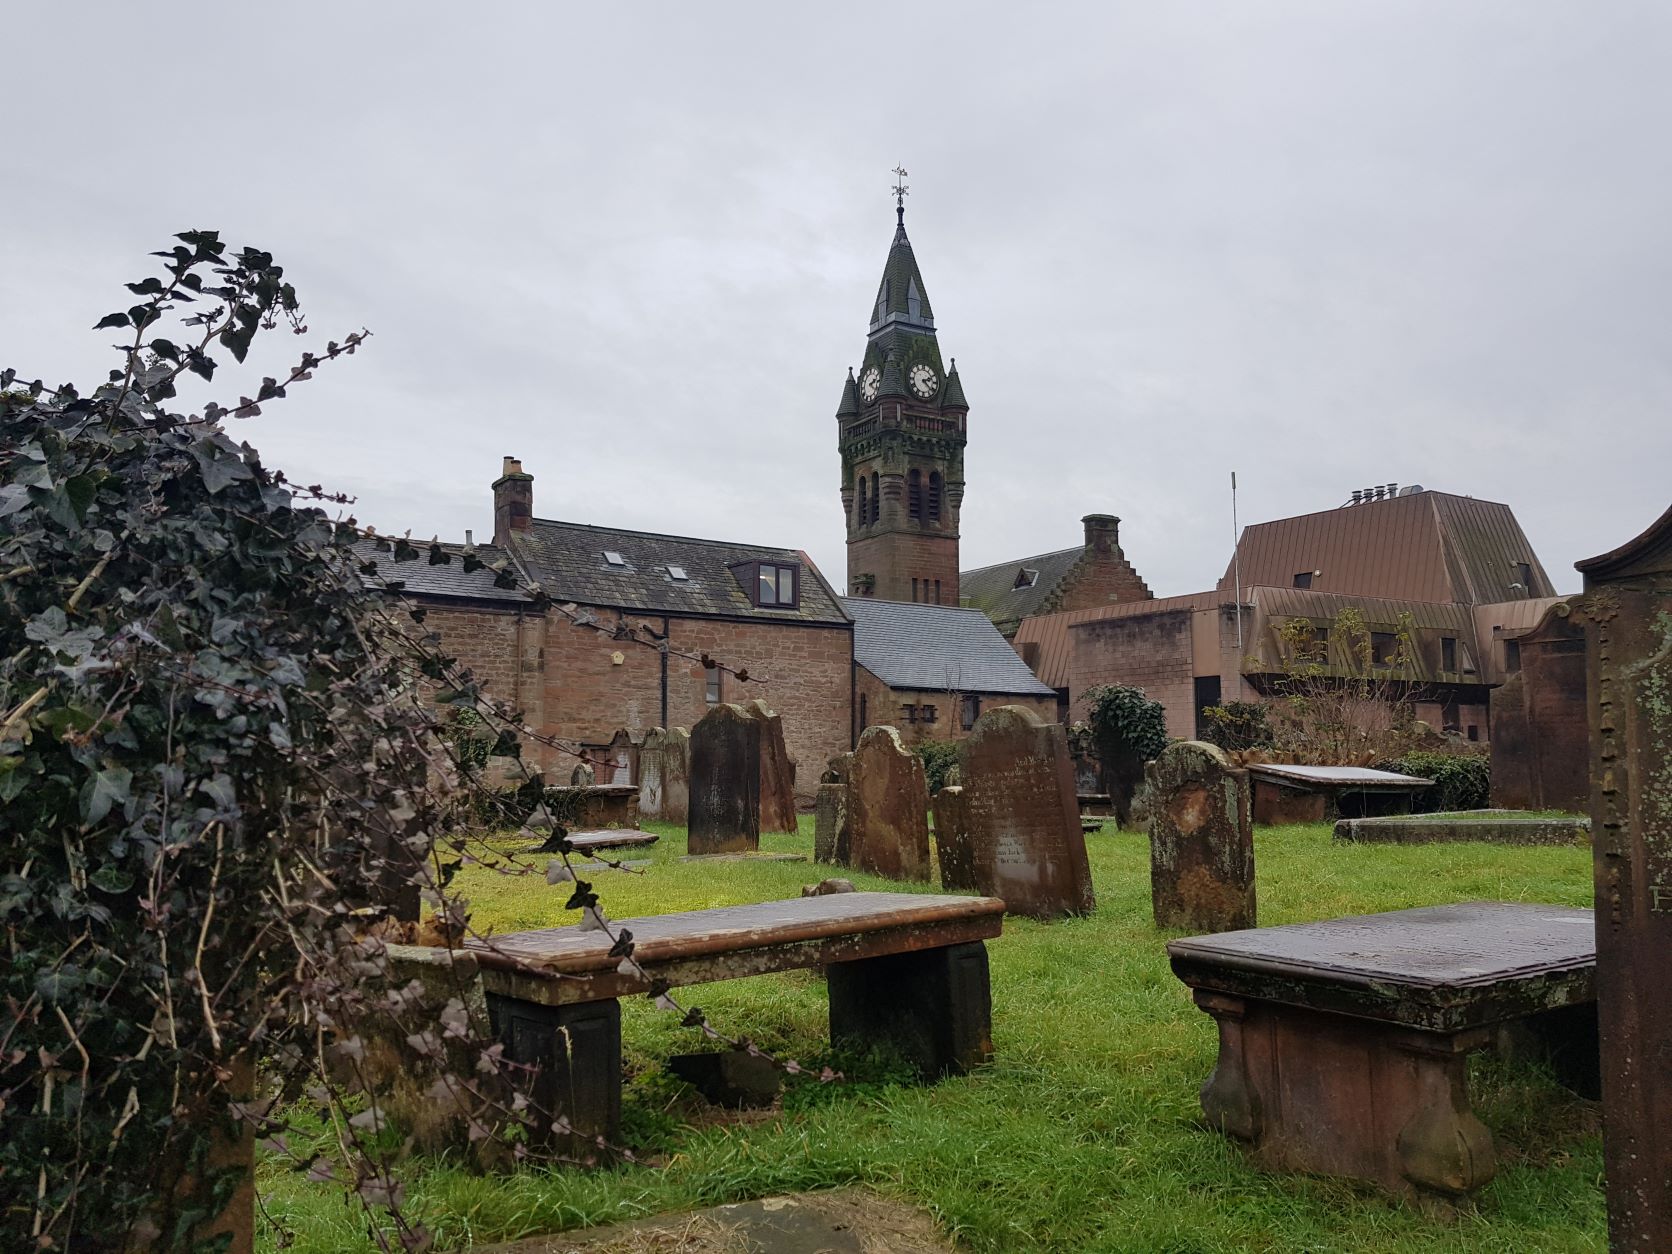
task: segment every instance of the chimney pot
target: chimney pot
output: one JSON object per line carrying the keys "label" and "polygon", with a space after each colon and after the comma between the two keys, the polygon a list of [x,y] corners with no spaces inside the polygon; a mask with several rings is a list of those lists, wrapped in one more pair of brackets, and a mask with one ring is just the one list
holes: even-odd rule
{"label": "chimney pot", "polygon": [[1362,499],[1362,491],[1358,489],[1354,489],[1351,493],[1351,504],[1356,505],[1360,503]]}
{"label": "chimney pot", "polygon": [[1104,514],[1088,514],[1082,518],[1085,547],[1093,550],[1100,554],[1109,554],[1118,550],[1118,530],[1120,519],[1116,516]]}
{"label": "chimney pot", "polygon": [[532,529],[533,477],[523,471],[520,460],[507,455],[503,461],[502,476],[492,484],[494,507],[494,544],[504,546],[511,532],[526,532]]}

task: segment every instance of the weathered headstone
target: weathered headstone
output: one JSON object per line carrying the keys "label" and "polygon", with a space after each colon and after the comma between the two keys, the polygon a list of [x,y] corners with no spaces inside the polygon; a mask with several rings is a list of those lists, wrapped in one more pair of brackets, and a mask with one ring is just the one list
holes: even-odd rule
{"label": "weathered headstone", "polygon": [[826,769],[821,778],[821,783],[847,783],[850,777],[853,754],[849,751],[829,758]]}
{"label": "weathered headstone", "polygon": [[1592,831],[1594,858],[1598,1013],[1602,1057],[1603,1148],[1611,1250],[1672,1251],[1672,512],[1671,508],[1643,534],[1613,552],[1579,563],[1586,589],[1574,615],[1585,627],[1590,718]]}
{"label": "weathered headstone", "polygon": [[819,862],[847,864],[850,858],[848,806],[848,784],[835,782],[819,784],[815,806],[815,825],[814,858]]}
{"label": "weathered headstone", "polygon": [[762,723],[743,707],[731,703],[716,705],[692,730],[689,794],[688,847],[691,854],[703,855],[758,850],[760,825],[760,747]]}
{"label": "weathered headstone", "polygon": [[749,703],[745,709],[761,722],[760,781],[761,831],[793,833],[798,830],[794,788],[794,767],[787,752],[781,717],[767,707],[764,701],[757,699]]}
{"label": "weathered headstone", "polygon": [[933,800],[934,838],[942,885],[948,891],[979,891],[970,854],[962,786],[950,784],[942,787]]}
{"label": "weathered headstone", "polygon": [[595,771],[590,762],[582,761],[574,767],[571,773],[570,783],[571,787],[593,786],[595,782]]}
{"label": "weathered headstone", "polygon": [[893,727],[875,726],[865,730],[853,758],[849,791],[848,817],[850,856],[848,866],[896,879],[926,880],[929,876],[928,795],[923,760],[905,747]]}
{"label": "weathered headstone", "polygon": [[689,809],[690,735],[685,729],[676,727],[668,730],[654,729],[647,734],[639,756],[641,817],[671,823],[687,822]]}
{"label": "weathered headstone", "polygon": [[941,846],[941,859],[967,859],[974,891],[1004,899],[1009,913],[1048,919],[1067,914],[1090,914],[1095,902],[1084,838],[1080,825],[1074,772],[1063,727],[1044,723],[1032,711],[1016,706],[999,706],[982,713],[961,748],[964,848],[954,848],[951,840]]}
{"label": "weathered headstone", "polygon": [[1151,790],[1150,833],[1153,912],[1157,926],[1207,933],[1256,927],[1255,882],[1248,772],[1236,769],[1222,750],[1206,742],[1184,741],[1169,745],[1147,769],[1147,781]]}

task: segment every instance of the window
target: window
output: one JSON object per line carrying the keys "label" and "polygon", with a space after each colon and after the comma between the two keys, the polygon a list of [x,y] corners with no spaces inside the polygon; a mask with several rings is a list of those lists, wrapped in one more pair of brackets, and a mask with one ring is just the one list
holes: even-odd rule
{"label": "window", "polygon": [[1517,579],[1523,590],[1524,595],[1531,596],[1532,574],[1532,568],[1530,563],[1522,562],[1516,565]]}
{"label": "window", "polygon": [[758,568],[756,605],[764,607],[771,606],[793,607],[797,604],[796,567],[761,563]]}
{"label": "window", "polygon": [[1457,670],[1457,639],[1450,637],[1441,637],[1441,669],[1448,672]]}
{"label": "window", "polygon": [[931,704],[927,704],[919,707],[919,715],[920,721],[926,724],[934,724],[937,720],[937,710],[935,705]]}
{"label": "window", "polygon": [[870,509],[869,520],[873,525],[880,520],[880,480],[878,472],[873,472],[870,477]]}
{"label": "window", "polygon": [[1505,672],[1510,673],[1520,672],[1521,666],[1520,649],[1518,640],[1504,640]]}
{"label": "window", "polygon": [[941,604],[941,580],[934,580],[934,604],[938,605]]}
{"label": "window", "polygon": [[928,478],[927,517],[932,521],[939,521],[942,513],[943,479],[940,471],[931,471]]}
{"label": "window", "polygon": [[911,599],[914,603],[918,601],[918,579],[914,577],[911,582],[912,592]]}
{"label": "window", "polygon": [[1300,589],[1309,589],[1312,585],[1314,571],[1304,571],[1293,574],[1293,587]]}
{"label": "window", "polygon": [[1379,667],[1393,666],[1398,657],[1398,639],[1394,632],[1371,632],[1371,660],[1373,665]]}
{"label": "window", "polygon": [[855,527],[868,525],[869,518],[868,478],[864,475],[860,475],[858,481],[855,517]]}
{"label": "window", "polygon": [[606,562],[610,567],[622,568],[626,566],[625,560],[619,552],[613,551],[604,551],[603,555]]}
{"label": "window", "polygon": [[869,726],[868,711],[868,699],[867,694],[860,694],[859,711],[859,720],[860,730],[862,731]]}
{"label": "window", "polygon": [[1035,586],[1039,574],[1038,570],[1027,568],[1020,568],[1013,584],[1013,589],[1031,588]]}
{"label": "window", "polygon": [[980,698],[976,696],[966,696],[962,698],[961,723],[962,729],[967,731],[972,729],[979,716],[980,710]]}
{"label": "window", "polygon": [[908,509],[909,517],[913,519],[921,519],[923,515],[923,503],[922,476],[920,470],[913,469],[908,472]]}
{"label": "window", "polygon": [[705,699],[708,704],[719,704],[721,696],[721,671],[717,665],[710,664],[705,667],[705,674],[706,684]]}
{"label": "window", "polygon": [[903,704],[901,708],[902,721],[907,724],[915,724],[918,720],[918,707],[913,704]]}
{"label": "window", "polygon": [[683,567],[676,565],[668,565],[667,570],[669,575],[672,580],[681,582],[688,581],[688,575],[686,571]]}
{"label": "window", "polygon": [[1478,742],[1479,738],[1479,730],[1478,725],[1470,724],[1467,728],[1467,739],[1472,742]]}

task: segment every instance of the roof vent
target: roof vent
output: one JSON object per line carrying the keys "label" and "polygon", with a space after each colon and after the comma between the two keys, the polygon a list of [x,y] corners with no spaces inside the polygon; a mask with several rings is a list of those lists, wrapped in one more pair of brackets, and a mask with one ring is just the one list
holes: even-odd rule
{"label": "roof vent", "polygon": [[604,551],[603,555],[606,562],[609,566],[623,568],[627,565],[623,556],[619,552],[613,551]]}
{"label": "roof vent", "polygon": [[688,581],[688,575],[683,567],[675,565],[668,565],[667,571],[671,579],[675,581]]}
{"label": "roof vent", "polygon": [[1419,494],[1425,490],[1421,484],[1409,484],[1399,489],[1398,496],[1409,496]]}

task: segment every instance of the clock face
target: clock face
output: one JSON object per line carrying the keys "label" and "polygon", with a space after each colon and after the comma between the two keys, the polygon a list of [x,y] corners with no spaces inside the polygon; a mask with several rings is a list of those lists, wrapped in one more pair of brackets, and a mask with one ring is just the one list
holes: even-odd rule
{"label": "clock face", "polygon": [[863,373],[860,382],[860,388],[862,399],[867,403],[873,401],[878,395],[880,384],[880,371],[873,365]]}
{"label": "clock face", "polygon": [[919,364],[911,370],[909,378],[911,386],[919,397],[927,399],[934,395],[939,382],[938,377],[934,369],[927,364]]}

